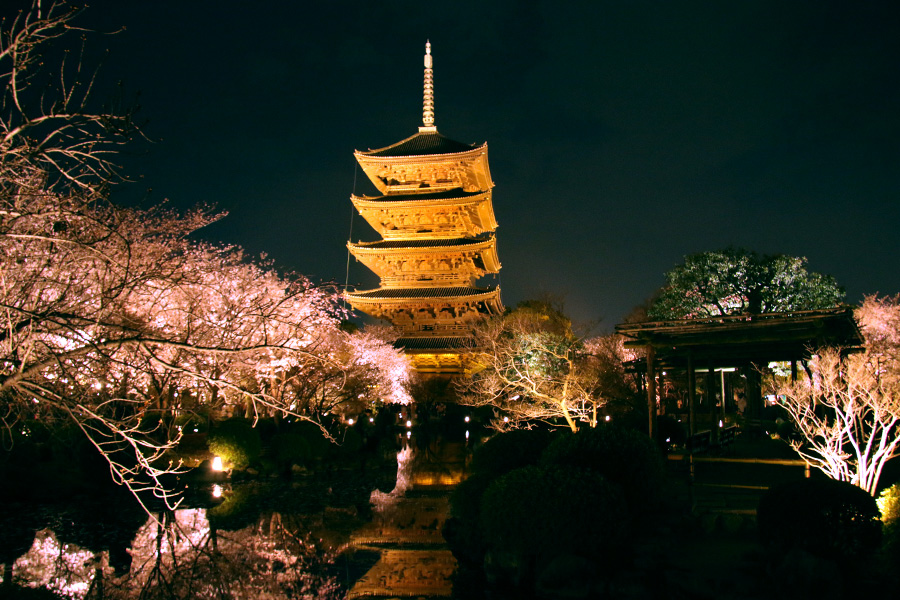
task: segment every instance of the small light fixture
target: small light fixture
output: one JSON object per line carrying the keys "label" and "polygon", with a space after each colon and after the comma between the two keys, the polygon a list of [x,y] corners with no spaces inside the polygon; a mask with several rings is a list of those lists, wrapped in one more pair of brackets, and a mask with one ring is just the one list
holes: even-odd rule
{"label": "small light fixture", "polygon": [[509,420],[508,416],[504,416],[504,422],[507,423],[509,422]]}
{"label": "small light fixture", "polygon": [[465,422],[468,423],[470,422],[470,418],[469,416],[465,416],[464,419]]}
{"label": "small light fixture", "polygon": [[212,463],[212,470],[220,472],[224,470],[222,458],[219,456],[214,456]]}
{"label": "small light fixture", "polygon": [[353,418],[349,418],[348,420],[348,424],[352,426],[354,424],[354,420]]}
{"label": "small light fixture", "polygon": [[605,421],[608,422],[611,420],[611,416],[610,415],[606,415],[605,417]]}
{"label": "small light fixture", "polygon": [[411,428],[412,426],[412,422],[411,420],[407,420],[406,422],[406,426],[407,428]]}

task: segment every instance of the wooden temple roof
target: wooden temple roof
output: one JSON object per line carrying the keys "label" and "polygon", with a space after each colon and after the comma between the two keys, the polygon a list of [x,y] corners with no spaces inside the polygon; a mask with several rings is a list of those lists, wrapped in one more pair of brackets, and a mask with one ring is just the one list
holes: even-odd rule
{"label": "wooden temple roof", "polygon": [[733,315],[696,319],[620,324],[615,327],[616,332],[628,338],[625,345],[629,347],[646,347],[655,349],[658,364],[676,366],[684,363],[689,357],[723,366],[735,366],[751,362],[796,360],[806,358],[818,347],[841,347],[848,352],[859,351],[864,342],[850,307],[821,310],[749,315]]}
{"label": "wooden temple roof", "polygon": [[350,199],[368,202],[386,203],[395,202],[416,202],[440,200],[455,200],[475,198],[490,193],[490,190],[484,191],[476,191],[468,192],[460,188],[454,188],[454,189],[423,193],[405,194],[396,194],[388,196],[383,195],[377,196],[370,196],[366,195],[362,196],[353,195]]}
{"label": "wooden temple roof", "polygon": [[469,298],[474,299],[489,298],[500,292],[498,287],[480,288],[464,286],[454,286],[452,287],[428,287],[406,288],[381,288],[359,292],[347,293],[348,297],[354,299],[370,299],[374,300],[389,299],[405,300],[409,299],[456,298]]}
{"label": "wooden temple roof", "polygon": [[436,132],[420,132],[394,144],[378,149],[371,149],[367,151],[356,151],[357,156],[382,157],[402,157],[427,156],[453,154],[467,152],[487,144],[468,144],[452,140]]}
{"label": "wooden temple roof", "polygon": [[420,249],[458,247],[463,247],[487,243],[493,241],[493,236],[489,236],[485,238],[431,238],[382,240],[373,242],[359,242],[350,244],[355,248],[368,249]]}

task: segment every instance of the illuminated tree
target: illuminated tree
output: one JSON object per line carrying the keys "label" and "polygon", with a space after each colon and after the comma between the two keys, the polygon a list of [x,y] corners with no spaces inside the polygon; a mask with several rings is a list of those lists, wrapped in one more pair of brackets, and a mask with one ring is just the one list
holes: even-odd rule
{"label": "illuminated tree", "polygon": [[807,272],[805,258],[782,255],[760,255],[754,252],[738,248],[728,248],[720,251],[704,252],[686,256],[683,262],[666,273],[666,284],[658,293],[648,310],[648,318],[655,320],[712,317],[731,314],[754,314],[830,308],[838,306],[845,294],[831,276]]}
{"label": "illuminated tree", "polygon": [[300,386],[283,383],[305,381],[320,368],[331,372],[330,390],[337,403],[349,399],[348,382],[367,378],[367,391],[381,385],[382,399],[402,402],[403,365],[388,344],[366,334],[350,339],[338,327],[346,314],[333,287],[314,285],[302,275],[278,273],[270,262],[250,262],[238,247],[203,244],[190,239],[192,233],[223,216],[203,207],[181,214],[159,206],[143,209],[117,207],[108,200],[108,188],[116,181],[115,148],[136,133],[130,115],[92,109],[91,82],[78,80],[84,68],[64,64],[44,86],[41,58],[76,29],[72,22],[78,11],[56,3],[46,10],[39,1],[0,31],[0,79],[3,83],[0,120],[0,435],[7,447],[31,422],[75,424],[108,462],[113,478],[136,492],[146,489],[174,502],[164,478],[179,468],[165,459],[181,436],[170,416],[202,408],[228,411],[238,409],[251,416],[285,414],[311,419],[301,405]]}
{"label": "illuminated tree", "polygon": [[348,332],[335,328],[330,330],[322,339],[318,351],[329,360],[325,362],[307,362],[299,365],[279,378],[278,385],[282,393],[292,393],[297,411],[316,420],[329,413],[355,416],[380,404],[408,404],[411,400],[408,389],[412,372],[411,366],[403,351],[392,346],[398,335],[392,328],[370,325],[358,331]]}
{"label": "illuminated tree", "polygon": [[527,427],[537,422],[557,423],[562,420],[573,431],[577,431],[579,421],[596,424],[598,408],[606,402],[598,393],[599,372],[597,360],[585,350],[583,343],[572,331],[570,323],[559,310],[544,303],[524,303],[510,313],[485,320],[474,328],[473,348],[468,357],[475,366],[472,376],[458,379],[458,390],[463,404],[475,406],[491,406],[499,411],[493,425],[500,430]]}
{"label": "illuminated tree", "polygon": [[843,356],[839,350],[830,349],[821,351],[810,360],[808,367],[809,377],[781,387],[779,394],[802,438],[790,443],[808,463],[835,479],[849,482],[875,494],[884,465],[900,453],[900,336],[900,297],[882,298],[870,296],[857,311],[857,317],[866,341],[866,352]]}

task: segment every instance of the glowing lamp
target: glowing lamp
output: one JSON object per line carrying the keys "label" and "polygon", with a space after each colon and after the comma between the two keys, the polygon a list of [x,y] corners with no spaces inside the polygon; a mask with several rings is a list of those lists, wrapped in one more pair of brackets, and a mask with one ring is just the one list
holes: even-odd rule
{"label": "glowing lamp", "polygon": [[219,456],[214,456],[212,463],[212,470],[220,472],[224,470],[222,458]]}
{"label": "glowing lamp", "polygon": [[508,416],[504,416],[504,421],[505,423],[509,422],[509,420]]}
{"label": "glowing lamp", "polygon": [[608,414],[606,417],[605,415],[605,421],[608,422],[612,419],[611,418]]}
{"label": "glowing lamp", "polygon": [[348,424],[351,425],[355,424],[354,423],[354,419],[353,418],[349,418],[348,420]]}
{"label": "glowing lamp", "polygon": [[406,426],[407,428],[411,428],[412,426],[412,422],[411,420],[407,420],[406,422]]}
{"label": "glowing lamp", "polygon": [[466,423],[470,422],[470,418],[469,416],[465,416],[464,420]]}

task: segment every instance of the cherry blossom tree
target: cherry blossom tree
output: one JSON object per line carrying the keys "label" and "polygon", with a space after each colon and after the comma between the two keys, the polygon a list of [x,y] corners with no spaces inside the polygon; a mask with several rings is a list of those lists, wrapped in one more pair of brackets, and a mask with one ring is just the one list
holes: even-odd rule
{"label": "cherry blossom tree", "polygon": [[78,61],[47,72],[41,59],[71,34],[84,32],[73,23],[80,11],[58,2],[46,8],[36,0],[31,9],[3,25],[0,37],[0,254],[0,434],[7,448],[31,422],[72,424],[81,430],[109,464],[113,479],[135,491],[150,490],[173,505],[177,502],[165,479],[179,468],[166,458],[181,438],[170,417],[200,407],[217,410],[239,409],[250,415],[290,414],[306,420],[316,415],[303,409],[302,385],[321,372],[329,374],[327,395],[336,403],[359,398],[363,392],[350,390],[350,382],[365,381],[365,394],[381,386],[380,399],[403,402],[404,367],[395,351],[369,334],[350,339],[338,327],[347,314],[334,287],[316,285],[301,275],[279,273],[270,262],[249,260],[240,248],[195,242],[191,234],[225,215],[203,206],[181,214],[164,207],[124,208],[109,202],[109,187],[118,181],[118,170],[113,161],[117,147],[139,134],[130,113],[107,110],[92,100],[93,78]]}
{"label": "cherry blossom tree", "polygon": [[900,296],[884,298],[872,296],[866,298],[856,315],[866,342],[865,352],[843,356],[839,349],[826,349],[813,356],[808,365],[808,377],[781,387],[778,394],[802,437],[790,443],[804,460],[834,479],[850,482],[874,495],[878,489],[878,482],[886,462],[900,454]]}

